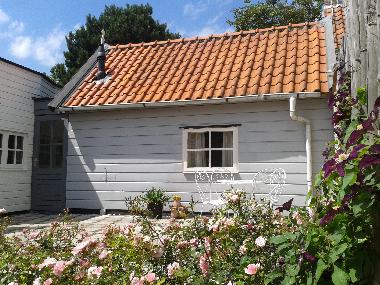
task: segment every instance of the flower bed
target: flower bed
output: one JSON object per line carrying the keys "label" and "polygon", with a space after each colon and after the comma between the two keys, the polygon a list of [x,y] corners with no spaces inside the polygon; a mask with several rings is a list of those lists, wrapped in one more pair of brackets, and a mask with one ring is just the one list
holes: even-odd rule
{"label": "flower bed", "polygon": [[294,217],[284,217],[279,211],[275,211],[266,204],[258,204],[253,200],[246,200],[243,192],[235,191],[231,194],[227,193],[227,197],[232,197],[224,208],[220,209],[210,217],[197,216],[190,220],[180,223],[172,219],[168,226],[162,227],[152,224],[148,219],[143,219],[137,223],[123,228],[111,226],[107,228],[99,239],[95,240],[70,220],[68,215],[63,215],[60,220],[52,224],[51,229],[39,232],[25,231],[21,238],[6,238],[3,233],[1,239],[2,254],[0,258],[0,284],[183,284],[250,284],[264,284],[267,272],[280,265],[281,261],[275,254],[276,246],[270,242],[271,238],[283,233],[296,231],[302,218],[302,214],[298,214]]}

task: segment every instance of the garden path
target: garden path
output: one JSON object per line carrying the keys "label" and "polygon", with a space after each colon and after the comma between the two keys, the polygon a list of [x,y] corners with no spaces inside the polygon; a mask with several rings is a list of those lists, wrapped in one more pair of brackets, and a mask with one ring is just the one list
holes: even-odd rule
{"label": "garden path", "polygon": [[[134,216],[122,214],[107,214],[103,215],[95,214],[71,214],[72,219],[77,222],[93,236],[98,238],[102,233],[103,229],[112,224],[119,226],[125,226],[134,222]],[[57,215],[53,214],[47,214],[31,212],[26,213],[10,215],[11,223],[7,230],[7,236],[16,235],[20,235],[24,229],[36,230],[40,230],[49,228],[51,223],[57,219]],[[170,223],[168,217],[161,220],[155,220],[155,223],[160,224]]]}

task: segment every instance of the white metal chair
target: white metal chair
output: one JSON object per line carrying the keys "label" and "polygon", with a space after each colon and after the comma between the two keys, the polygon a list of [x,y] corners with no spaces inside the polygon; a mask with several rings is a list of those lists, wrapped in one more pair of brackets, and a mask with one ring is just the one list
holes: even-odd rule
{"label": "white metal chair", "polygon": [[196,185],[199,195],[202,208],[201,209],[201,213],[203,213],[203,209],[205,205],[209,205],[214,208],[225,204],[225,202],[221,195],[222,193],[218,192],[215,185],[222,185],[217,183],[217,181],[222,180],[228,180],[233,181],[234,179],[233,173],[227,169],[218,169],[216,170],[199,170],[195,172],[195,179]]}
{"label": "white metal chair", "polygon": [[286,181],[286,174],[285,169],[279,168],[274,170],[268,169],[264,169],[255,174],[253,178],[254,190],[257,194],[260,190],[261,186],[265,186],[266,189],[263,191],[267,190],[268,192],[266,196],[272,206],[279,201],[279,197],[282,193],[284,189]]}

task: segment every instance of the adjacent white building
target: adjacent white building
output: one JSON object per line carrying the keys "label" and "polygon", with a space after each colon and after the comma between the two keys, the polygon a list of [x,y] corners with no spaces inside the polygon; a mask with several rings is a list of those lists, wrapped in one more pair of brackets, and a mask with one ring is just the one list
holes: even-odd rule
{"label": "adjacent white building", "polygon": [[34,119],[34,102],[33,98],[52,97],[60,88],[55,84],[45,75],[14,63],[0,57],[0,208],[5,208],[8,212],[30,210],[31,206],[32,157],[33,153]]}

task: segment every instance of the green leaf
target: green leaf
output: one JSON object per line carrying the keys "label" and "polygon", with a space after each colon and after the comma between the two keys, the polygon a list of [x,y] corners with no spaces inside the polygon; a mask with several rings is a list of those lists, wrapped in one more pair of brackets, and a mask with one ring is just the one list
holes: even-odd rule
{"label": "green leaf", "polygon": [[352,282],[356,282],[359,281],[358,276],[357,270],[353,268],[352,267],[349,271],[349,276]]}
{"label": "green leaf", "polygon": [[333,263],[345,252],[348,247],[348,244],[346,243],[342,243],[344,244],[341,244],[335,248],[330,252],[329,258],[331,261],[331,263]]}
{"label": "green leaf", "polygon": [[264,284],[267,285],[271,283],[275,280],[278,279],[278,278],[283,276],[283,274],[279,272],[275,272],[274,274],[273,272],[268,274],[267,274],[264,281]]}
{"label": "green leaf", "polygon": [[332,280],[334,285],[344,285],[348,284],[348,276],[343,270],[338,267],[334,265],[334,271],[332,275]]}
{"label": "green leaf", "polygon": [[317,263],[317,266],[315,276],[314,284],[317,284],[324,271],[326,270],[328,266],[326,264],[322,259],[319,259]]}
{"label": "green leaf", "polygon": [[353,169],[346,168],[345,175],[343,178],[343,181],[341,189],[343,190],[347,188],[349,185],[353,185],[356,181],[357,177],[357,168],[353,168]]}
{"label": "green leaf", "polygon": [[357,98],[360,104],[362,105],[366,105],[367,103],[367,95],[366,88],[362,87],[357,89]]}

